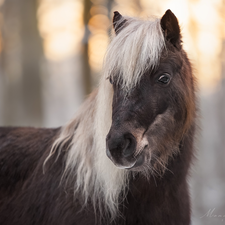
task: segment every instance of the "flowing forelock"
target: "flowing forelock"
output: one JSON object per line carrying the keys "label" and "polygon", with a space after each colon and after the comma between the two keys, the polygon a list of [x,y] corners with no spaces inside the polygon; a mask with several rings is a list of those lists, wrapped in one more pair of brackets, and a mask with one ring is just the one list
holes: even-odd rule
{"label": "flowing forelock", "polygon": [[156,18],[152,18],[147,20],[143,20],[135,18],[125,17],[126,21],[121,29],[118,34],[113,37],[106,54],[104,62],[104,74],[106,78],[110,77],[113,82],[120,82],[122,89],[128,92],[137,85],[140,80],[142,75],[147,71],[156,67],[159,63],[162,51],[165,45],[164,38],[162,30],[160,23],[160,19]]}

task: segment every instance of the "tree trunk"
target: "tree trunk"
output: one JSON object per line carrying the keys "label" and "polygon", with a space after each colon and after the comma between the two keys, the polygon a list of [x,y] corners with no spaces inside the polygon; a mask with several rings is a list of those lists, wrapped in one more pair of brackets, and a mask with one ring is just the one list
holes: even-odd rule
{"label": "tree trunk", "polygon": [[84,90],[86,95],[90,93],[91,91],[92,82],[91,81],[91,72],[89,63],[88,48],[88,41],[90,33],[89,29],[88,28],[88,24],[90,17],[91,1],[89,0],[84,0],[84,9],[83,18],[85,31],[83,39],[83,75]]}
{"label": "tree trunk", "polygon": [[42,56],[42,46],[38,31],[36,15],[37,8],[36,1],[24,0],[6,0],[2,8],[4,22],[2,27],[3,39],[3,50],[1,56],[1,64],[3,69],[4,79],[4,105],[2,114],[3,120],[3,125],[21,125],[40,126],[42,123],[42,119],[41,82],[39,70],[39,63]]}
{"label": "tree trunk", "polygon": [[41,38],[40,38],[38,30],[36,14],[37,10],[37,2],[29,0],[21,0],[20,8],[21,30],[22,40],[21,38],[22,52],[22,96],[24,108],[24,112],[26,116],[26,124],[42,125],[42,89],[40,73],[40,61],[43,54]]}

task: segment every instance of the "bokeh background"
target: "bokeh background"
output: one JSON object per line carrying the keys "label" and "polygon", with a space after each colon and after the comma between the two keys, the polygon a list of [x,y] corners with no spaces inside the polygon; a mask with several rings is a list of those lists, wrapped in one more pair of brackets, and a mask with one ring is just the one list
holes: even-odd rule
{"label": "bokeh background", "polygon": [[56,127],[64,124],[72,117],[87,95],[97,86],[101,71],[103,57],[110,39],[111,23],[113,11],[117,10],[124,15],[143,17],[152,15],[162,16],[167,9],[171,9],[178,18],[182,29],[184,46],[194,66],[199,85],[200,130],[196,143],[197,155],[190,180],[192,203],[192,224],[199,225],[225,224],[225,0],[219,0],[115,0],[0,0],[0,126],[33,126]]}

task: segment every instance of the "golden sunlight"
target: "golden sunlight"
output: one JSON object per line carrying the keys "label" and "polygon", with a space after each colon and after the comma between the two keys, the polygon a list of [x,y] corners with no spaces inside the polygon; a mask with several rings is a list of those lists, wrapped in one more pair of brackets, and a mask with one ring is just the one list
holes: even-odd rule
{"label": "golden sunlight", "polygon": [[[93,17],[89,20],[88,27],[92,34],[89,39],[89,53],[88,51],[89,57],[89,61],[92,71],[98,73],[101,69],[102,65],[104,56],[108,43],[108,37],[107,30],[108,30],[110,26],[110,22],[107,16],[103,14],[96,14],[92,16]],[[102,9],[98,10],[95,8],[96,9],[91,9],[92,12],[96,10],[96,13],[100,12],[107,13]]]}
{"label": "golden sunlight", "polygon": [[209,1],[211,0],[201,0],[192,3],[191,9],[193,14],[193,17],[197,24],[196,45],[198,53],[198,60],[196,60],[198,63],[198,77],[200,85],[205,89],[209,89],[214,87],[220,78],[220,63],[221,63],[220,59],[220,55],[222,47],[221,26],[219,22],[221,18],[218,10],[221,5],[222,7],[222,0]]}
{"label": "golden sunlight", "polygon": [[[115,0],[116,4],[112,6],[111,16],[114,10],[118,10],[123,14],[132,16],[133,15],[145,16],[148,15],[162,15],[168,9],[172,10],[179,20],[181,26],[185,48],[194,63],[194,67],[197,68],[197,75],[201,87],[208,89],[214,87],[220,76],[220,59],[222,39],[225,34],[225,30],[221,21],[223,13],[220,13],[219,10],[222,5],[222,0],[181,0],[164,0],[157,2],[150,0],[140,0],[138,10],[135,2],[126,0]],[[53,0],[42,0],[38,11],[39,25],[39,29],[44,41],[44,51],[47,58],[53,60],[61,60],[71,56],[80,48],[81,42],[84,34],[83,13],[83,2],[78,0],[59,0],[56,5]],[[88,49],[89,61],[91,68],[94,73],[98,73],[101,69],[104,56],[107,46],[109,38],[107,33],[111,25],[111,22],[108,17],[108,10],[104,5],[93,4],[90,10],[90,18],[88,26],[91,33],[88,42]]]}
{"label": "golden sunlight", "polygon": [[83,6],[82,2],[78,1],[64,0],[58,1],[58,4],[56,4],[51,0],[42,0],[38,11],[39,27],[40,32],[42,37],[44,41],[44,49],[45,55],[48,59],[53,60],[61,60],[68,57],[72,56],[79,45],[82,39],[84,33],[83,29],[83,25],[82,16]]}
{"label": "golden sunlight", "polygon": [[194,63],[194,68],[197,68],[196,72],[199,82],[201,88],[208,89],[214,88],[216,84],[220,77],[220,53],[222,44],[221,31],[222,27],[219,22],[221,18],[218,10],[222,4],[222,0],[217,0],[213,1],[209,0],[198,0],[200,1],[186,0],[181,1],[177,0],[169,0],[160,5],[163,13],[166,9],[171,9],[177,17],[181,26],[183,36],[184,44],[185,49],[191,57],[191,59]]}
{"label": "golden sunlight", "polygon": [[91,66],[91,68],[95,71],[93,72],[97,72],[101,70],[104,56],[108,43],[108,36],[106,32],[102,32],[100,33],[99,33],[90,37],[89,44],[89,62]]}

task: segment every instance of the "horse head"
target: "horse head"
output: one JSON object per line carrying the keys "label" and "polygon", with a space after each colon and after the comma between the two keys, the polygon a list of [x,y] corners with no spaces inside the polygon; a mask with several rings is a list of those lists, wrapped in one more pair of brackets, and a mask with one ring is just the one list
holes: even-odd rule
{"label": "horse head", "polygon": [[191,67],[185,52],[182,47],[182,43],[179,24],[177,19],[171,11],[168,9],[161,19],[154,19],[146,21],[122,16],[117,12],[114,13],[113,23],[115,36],[110,44],[105,60],[105,68],[107,77],[113,88],[112,119],[112,124],[106,139],[107,150],[107,155],[117,167],[129,169],[133,171],[143,171],[150,170],[159,174],[160,172],[165,171],[169,159],[179,152],[179,147],[182,143],[182,138],[190,126],[194,113],[193,88],[193,81]]}

